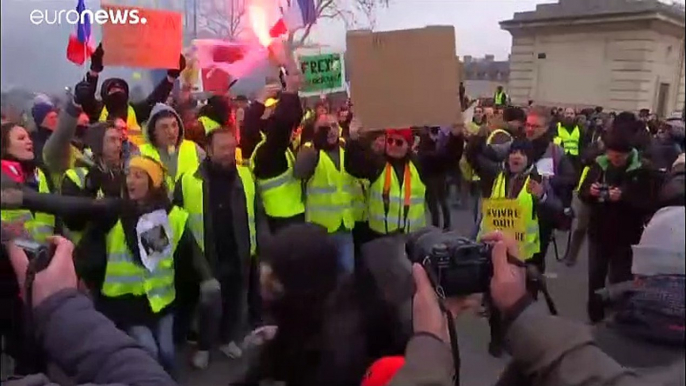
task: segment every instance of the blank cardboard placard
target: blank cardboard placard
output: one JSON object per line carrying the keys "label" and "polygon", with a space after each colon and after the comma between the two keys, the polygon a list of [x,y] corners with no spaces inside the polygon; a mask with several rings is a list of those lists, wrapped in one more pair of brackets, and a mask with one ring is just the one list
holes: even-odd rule
{"label": "blank cardboard placard", "polygon": [[383,32],[351,31],[347,33],[347,53],[346,58],[350,80],[350,94],[355,107],[355,113],[366,130],[420,126],[447,126],[462,122],[459,94],[459,85],[458,60],[456,56],[454,26],[430,26],[424,28]]}
{"label": "blank cardboard placard", "polygon": [[[103,32],[102,44],[105,52],[103,59],[105,66],[121,66],[163,69],[179,69],[179,56],[182,52],[183,44],[182,15],[176,12],[134,7],[117,6],[103,4],[101,8],[110,14],[109,21],[102,26]],[[131,11],[137,11],[139,22],[133,25]],[[128,15],[128,23],[121,22],[125,11]],[[118,22],[113,22],[113,15],[119,15]]]}

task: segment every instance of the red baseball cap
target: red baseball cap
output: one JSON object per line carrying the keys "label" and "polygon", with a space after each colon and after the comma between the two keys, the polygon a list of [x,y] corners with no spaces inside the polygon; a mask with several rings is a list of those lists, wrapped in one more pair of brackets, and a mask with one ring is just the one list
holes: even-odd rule
{"label": "red baseball cap", "polygon": [[387,386],[391,381],[400,368],[404,367],[405,359],[401,356],[394,356],[390,357],[384,357],[374,362],[369,368],[360,386]]}

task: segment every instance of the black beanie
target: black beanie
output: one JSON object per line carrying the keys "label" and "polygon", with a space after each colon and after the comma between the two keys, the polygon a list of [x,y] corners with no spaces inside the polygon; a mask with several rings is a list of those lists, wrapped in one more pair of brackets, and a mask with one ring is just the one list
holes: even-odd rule
{"label": "black beanie", "polygon": [[526,155],[528,159],[528,163],[530,164],[533,162],[533,158],[534,148],[531,142],[527,140],[521,139],[516,139],[511,143],[509,153],[511,154],[518,151]]}
{"label": "black beanie", "polygon": [[606,149],[628,154],[633,149],[632,142],[634,134],[633,122],[629,122],[625,125],[613,125],[612,129],[605,132],[602,138],[603,143]]}
{"label": "black beanie", "polygon": [[125,94],[128,100],[129,92],[129,86],[127,82],[123,79],[119,78],[109,78],[102,83],[101,90],[101,97],[103,101],[107,99],[108,94],[111,89],[115,87],[123,89]]}

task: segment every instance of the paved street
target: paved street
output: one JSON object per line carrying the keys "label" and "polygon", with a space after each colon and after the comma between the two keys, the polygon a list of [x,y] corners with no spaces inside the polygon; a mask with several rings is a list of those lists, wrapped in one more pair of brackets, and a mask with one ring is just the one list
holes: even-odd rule
{"label": "paved street", "polygon": [[[458,323],[458,335],[462,362],[461,377],[463,386],[485,386],[494,384],[499,374],[507,362],[507,358],[497,359],[488,356],[487,349],[489,338],[488,325],[486,320],[469,315],[461,317]],[[585,321],[586,267],[586,256],[585,249],[577,266],[571,269],[557,262],[551,245],[548,252],[548,281],[551,293],[562,316]],[[216,354],[209,370],[201,372],[190,370],[187,366],[190,350],[187,355],[179,360],[184,360],[184,373],[182,377],[182,385],[189,386],[210,386],[227,385],[234,375],[242,366],[241,362],[231,361]],[[470,235],[473,225],[471,212],[464,210],[455,210],[453,214],[454,228],[466,235]],[[560,238],[559,243],[563,254],[566,243],[566,233],[564,239]]]}

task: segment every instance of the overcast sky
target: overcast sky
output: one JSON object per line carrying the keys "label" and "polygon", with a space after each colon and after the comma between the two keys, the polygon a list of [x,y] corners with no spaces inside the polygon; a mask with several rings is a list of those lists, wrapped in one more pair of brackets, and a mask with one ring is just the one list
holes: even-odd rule
{"label": "overcast sky", "polygon": [[[33,9],[74,9],[77,0],[1,0],[2,89],[15,86],[25,87],[35,90],[57,91],[68,85],[73,85],[83,74],[84,70],[68,62],[65,57],[68,38],[74,27],[69,25],[37,26],[30,23],[29,15]],[[458,55],[469,55],[481,57],[486,54],[493,54],[500,59],[505,59],[510,52],[511,39],[509,33],[501,30],[497,22],[513,17],[514,12],[534,10],[537,4],[556,1],[552,0],[392,0],[390,8],[377,11],[376,30],[387,30],[422,27],[428,25],[455,25]],[[345,27],[343,23],[324,20],[316,27],[312,36],[314,41],[343,49],[345,44]],[[143,5],[165,3],[183,9],[183,0],[111,0],[110,2],[125,2]],[[100,0],[86,0],[87,7],[92,10],[99,8]],[[106,69],[105,76],[122,74],[122,70]]]}

